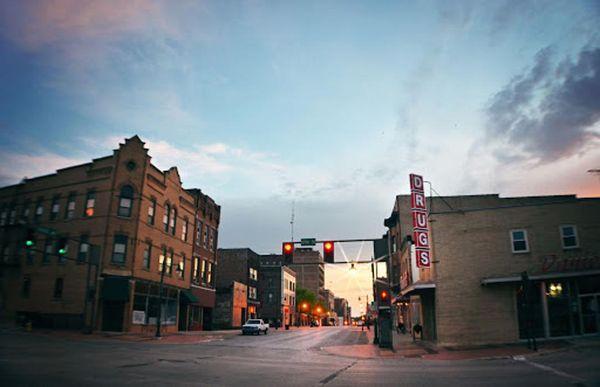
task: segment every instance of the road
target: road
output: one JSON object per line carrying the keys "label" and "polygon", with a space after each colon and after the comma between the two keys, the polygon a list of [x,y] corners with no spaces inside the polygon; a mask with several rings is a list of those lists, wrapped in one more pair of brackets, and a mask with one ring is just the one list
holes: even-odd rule
{"label": "road", "polygon": [[22,385],[208,385],[307,386],[390,385],[465,386],[516,385],[547,386],[600,385],[600,372],[597,366],[600,362],[600,351],[599,347],[581,348],[521,360],[510,359],[455,361],[436,361],[408,358],[387,358],[365,359],[354,357],[351,350],[342,356],[328,354],[321,348],[333,345],[346,345],[367,344],[367,335],[359,329],[344,327],[324,327],[320,328],[270,331],[268,335],[255,336],[227,335],[221,340],[191,345],[130,342],[104,339],[88,340],[68,340],[64,338],[11,331],[0,332],[0,382],[3,386]]}

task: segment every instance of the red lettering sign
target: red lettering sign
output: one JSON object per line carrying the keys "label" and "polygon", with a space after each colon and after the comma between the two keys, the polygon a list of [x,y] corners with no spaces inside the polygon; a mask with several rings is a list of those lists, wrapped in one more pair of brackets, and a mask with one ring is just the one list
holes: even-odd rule
{"label": "red lettering sign", "polygon": [[423,192],[424,188],[424,185],[422,176],[414,174],[409,174],[410,180],[410,187],[411,191],[414,191]]}
{"label": "red lettering sign", "polygon": [[430,255],[430,251],[427,249],[416,249],[416,259],[417,267],[430,267],[431,263]]}
{"label": "red lettering sign", "polygon": [[428,216],[426,212],[422,211],[413,211],[412,215],[413,223],[413,228],[418,229],[422,229],[427,230],[428,226]]}
{"label": "red lettering sign", "polygon": [[413,210],[426,210],[426,206],[425,195],[421,192],[412,192],[411,195],[411,206]]}
{"label": "red lettering sign", "polygon": [[429,235],[427,231],[421,230],[415,230],[414,233],[414,237],[416,248],[423,248],[427,249],[430,247],[429,240]]}

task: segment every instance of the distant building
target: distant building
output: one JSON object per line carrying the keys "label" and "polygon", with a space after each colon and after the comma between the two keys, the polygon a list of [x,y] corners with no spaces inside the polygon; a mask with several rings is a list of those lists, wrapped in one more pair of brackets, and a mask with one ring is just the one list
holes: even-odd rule
{"label": "distant building", "polygon": [[261,305],[261,318],[274,323],[280,322],[282,326],[295,324],[296,298],[295,292],[296,286],[296,281],[295,272],[288,267],[283,265],[283,260],[281,255],[261,255],[260,260],[261,264],[259,274],[259,294]]}
{"label": "distant building", "polygon": [[351,316],[350,315],[350,309],[348,305],[348,301],[344,298],[335,297],[334,302],[334,309],[337,315],[338,319],[341,319],[344,324],[348,323],[349,325]]}
{"label": "distant building", "polygon": [[[175,331],[188,320],[188,308],[181,306],[202,301],[210,309],[214,301],[191,291],[193,245],[197,212],[195,198],[183,188],[177,168],[162,171],[153,165],[147,150],[138,136],[127,139],[111,155],[93,160],[88,163],[60,169],[53,174],[24,180],[18,184],[0,189],[0,301],[0,309],[4,317],[31,320],[34,325],[59,328],[80,328],[83,324],[108,331],[153,332],[161,309],[163,331]],[[213,234],[211,249],[216,249],[219,212],[213,208],[213,221],[209,224]],[[27,228],[33,230],[34,245],[25,251],[24,241]],[[164,265],[163,304],[159,304],[159,283]],[[66,247],[64,256],[59,254],[58,247],[64,243]],[[97,259],[97,268],[87,264]],[[206,258],[214,261],[214,255]],[[206,287],[212,287],[210,279]]]}
{"label": "distant building", "polygon": [[[249,248],[229,248],[227,249],[218,249],[218,270],[216,279],[217,293],[217,308],[226,301],[222,298],[232,296],[232,293],[225,291],[232,288],[233,281],[247,286],[246,301],[246,307],[242,311],[242,320],[244,321],[250,318],[256,318],[260,317],[260,303],[258,295],[259,276],[260,266],[260,256]],[[237,327],[237,325],[231,325],[234,321],[227,323],[224,319],[220,319],[219,327]],[[219,310],[218,314],[223,314]]]}
{"label": "distant building", "polygon": [[217,300],[213,315],[213,326],[217,328],[230,328],[241,327],[247,319],[247,310],[248,306],[247,301],[247,285],[233,280],[229,286],[217,288]]}
{"label": "distant building", "polygon": [[323,289],[321,293],[324,300],[324,303],[327,309],[327,313],[323,320],[326,325],[333,325],[337,324],[337,314],[335,310],[335,295],[331,290],[327,289]]}
{"label": "distant building", "polygon": [[[466,345],[513,342],[527,337],[528,320],[536,337],[545,338],[586,335],[600,332],[600,313],[597,307],[600,297],[600,198],[579,199],[573,195],[501,198],[497,195],[479,195],[428,198],[430,243],[432,255],[431,268],[416,267],[410,195],[398,195],[392,213],[385,223],[389,230],[393,264],[392,281],[400,295],[396,300],[398,307],[397,316],[409,329],[417,324],[422,326],[424,338],[445,345]],[[526,272],[532,283],[530,320],[526,315],[521,278],[521,272]]]}
{"label": "distant building", "polygon": [[288,265],[296,274],[296,282],[298,287],[306,289],[314,293],[320,301],[325,302],[323,291],[325,282],[324,263],[321,253],[310,248],[295,248],[293,256],[293,262]]}

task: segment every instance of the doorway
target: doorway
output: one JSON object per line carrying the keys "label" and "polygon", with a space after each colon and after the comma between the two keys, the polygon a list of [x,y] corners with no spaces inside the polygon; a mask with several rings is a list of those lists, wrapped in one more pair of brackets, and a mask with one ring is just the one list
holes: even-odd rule
{"label": "doorway", "polygon": [[123,326],[125,303],[124,301],[104,301],[103,303],[102,326],[102,330],[105,331],[120,332],[123,330]]}
{"label": "doorway", "polygon": [[600,318],[599,304],[600,300],[600,293],[592,294],[580,295],[580,304],[582,331],[583,334],[594,334],[599,332]]}

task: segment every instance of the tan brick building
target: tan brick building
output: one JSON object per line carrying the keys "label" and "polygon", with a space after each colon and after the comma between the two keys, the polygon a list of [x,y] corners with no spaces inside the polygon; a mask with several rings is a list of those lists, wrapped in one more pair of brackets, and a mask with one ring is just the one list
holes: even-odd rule
{"label": "tan brick building", "polygon": [[[163,172],[154,166],[142,141],[135,136],[126,140],[109,156],[93,160],[89,163],[62,169],[53,174],[25,180],[19,184],[0,189],[0,245],[2,249],[2,275],[0,285],[3,316],[9,318],[19,316],[32,320],[36,324],[57,327],[79,327],[84,320],[98,329],[113,331],[153,331],[159,312],[159,285],[163,263],[165,268],[162,310],[163,330],[172,331],[177,330],[184,299],[191,303],[200,301],[189,290],[192,277],[192,262],[198,199],[184,189],[176,167]],[[35,245],[28,251],[23,250],[25,228],[35,229]],[[98,268],[87,264],[91,245],[99,248]],[[67,241],[68,249],[64,258],[57,255],[57,241]],[[217,214],[213,243],[216,251]],[[54,230],[55,235],[45,235],[44,230]],[[86,298],[86,284],[90,289]]]}
{"label": "tan brick building", "polygon": [[325,303],[325,298],[323,293],[325,281],[324,261],[320,252],[309,247],[299,248],[294,249],[293,258],[293,262],[287,265],[296,273],[296,281],[297,287],[306,289],[314,293],[320,301]]}
{"label": "tan brick building", "polygon": [[398,316],[409,328],[417,324],[422,325],[424,338],[445,345],[465,345],[514,342],[526,337],[526,317],[521,286],[521,273],[526,271],[533,284],[531,311],[533,333],[540,338],[595,334],[600,332],[600,198],[581,199],[571,195],[556,196],[502,198],[497,195],[483,195],[428,198],[432,262],[431,268],[417,268],[414,263],[410,195],[401,195],[396,198],[392,214],[384,223],[389,227],[393,266],[392,278],[401,296],[397,299]]}

